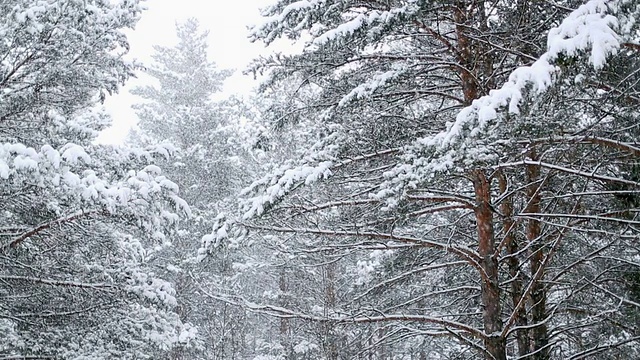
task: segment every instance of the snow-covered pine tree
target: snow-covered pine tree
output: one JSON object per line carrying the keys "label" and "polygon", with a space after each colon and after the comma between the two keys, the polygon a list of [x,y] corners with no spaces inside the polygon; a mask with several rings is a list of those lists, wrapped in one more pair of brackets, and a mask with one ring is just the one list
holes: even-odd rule
{"label": "snow-covered pine tree", "polygon": [[207,31],[202,31],[199,22],[192,18],[176,25],[178,43],[174,46],[155,46],[154,61],[145,67],[145,72],[155,79],[155,83],[133,89],[132,93],[141,97],[144,101],[134,106],[140,120],[138,131],[131,137],[147,143],[169,142],[178,148],[177,156],[161,166],[182,190],[182,195],[192,208],[192,218],[182,226],[178,235],[181,245],[174,247],[163,256],[175,266],[176,272],[171,276],[179,292],[180,314],[183,320],[197,324],[204,348],[195,353],[181,350],[176,356],[226,359],[241,356],[249,329],[244,310],[206,296],[205,293],[236,292],[240,285],[232,265],[237,254],[225,244],[215,249],[215,255],[195,270],[193,260],[196,256],[199,245],[198,239],[210,230],[218,214],[227,211],[229,206],[236,206],[228,198],[244,186],[254,165],[245,154],[245,146],[241,141],[241,119],[246,113],[245,107],[239,99],[215,99],[230,71],[219,69],[208,57]]}
{"label": "snow-covered pine tree", "polygon": [[[500,359],[517,356],[534,359],[581,358],[590,356],[637,357],[638,325],[628,313],[638,305],[629,295],[624,275],[638,270],[636,208],[615,201],[625,194],[636,196],[640,183],[621,174],[621,169],[639,159],[632,119],[637,119],[637,68],[615,64],[634,64],[638,48],[637,5],[627,1],[516,1],[297,1],[283,0],[266,10],[266,23],[255,28],[255,38],[269,43],[281,36],[308,39],[303,54],[279,57],[257,61],[255,71],[270,69],[272,83],[300,79],[299,86],[315,88],[316,102],[286,111],[289,123],[313,118],[321,127],[322,137],[297,164],[288,164],[250,186],[243,216],[229,221],[205,240],[205,246],[238,236],[257,241],[266,233],[282,238],[278,244],[293,255],[324,254],[334,257],[360,255],[357,265],[363,281],[339,290],[353,299],[337,305],[332,313],[317,314],[279,307],[260,308],[277,316],[336,324],[358,324],[377,358],[396,356],[427,358],[446,357]],[[344,340],[345,348],[364,344],[353,334]]]}
{"label": "snow-covered pine tree", "polygon": [[107,115],[95,107],[107,93],[113,93],[133,73],[134,65],[121,59],[128,46],[121,29],[134,27],[142,8],[137,0],[36,1],[20,0],[0,3],[0,144],[0,332],[0,358],[68,359],[159,358],[175,346],[188,346],[195,335],[195,328],[182,322],[174,311],[176,304],[174,287],[155,273],[157,251],[169,245],[166,236],[189,209],[177,193],[177,186],[161,174],[160,168],[152,163],[169,155],[171,148],[160,146],[144,149],[132,149],[93,145],[93,139],[111,122]]}
{"label": "snow-covered pine tree", "polygon": [[[146,101],[134,106],[140,120],[139,126],[141,134],[156,142],[167,141],[181,149],[181,163],[188,164],[188,168],[175,171],[179,183],[188,183],[192,190],[186,197],[191,204],[200,208],[206,207],[229,195],[235,185],[233,176],[239,175],[234,140],[234,128],[241,109],[241,104],[232,100],[224,100],[215,101],[212,97],[221,90],[224,80],[230,75],[230,71],[217,69],[216,65],[207,58],[208,45],[207,40],[208,32],[200,30],[198,21],[192,18],[176,26],[178,41],[175,47],[154,46],[153,63],[146,66],[145,72],[156,80],[157,84],[142,86],[131,90],[132,94],[139,96]],[[206,183],[200,180],[207,178]]]}

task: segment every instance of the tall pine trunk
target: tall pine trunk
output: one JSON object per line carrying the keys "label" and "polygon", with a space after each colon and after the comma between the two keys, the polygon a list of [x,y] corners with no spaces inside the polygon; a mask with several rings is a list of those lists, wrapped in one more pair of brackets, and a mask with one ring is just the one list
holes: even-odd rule
{"label": "tall pine trunk", "polygon": [[478,246],[482,270],[481,295],[483,310],[484,331],[487,335],[484,341],[486,351],[485,360],[506,360],[506,341],[501,335],[503,325],[502,321],[498,266],[493,221],[493,213],[491,207],[491,188],[490,183],[483,171],[478,170],[473,172],[474,187],[476,199],[475,212],[478,241]]}
{"label": "tall pine trunk", "polygon": [[[540,221],[534,218],[528,220],[526,231],[527,240],[530,244],[530,248],[531,254],[530,258],[531,276],[533,283],[530,297],[531,303],[531,322],[534,327],[531,330],[531,345],[532,359],[537,360],[545,360],[549,359],[549,353],[547,348],[548,342],[548,333],[545,321],[546,317],[546,290],[543,282],[544,272],[537,276],[535,275],[540,271],[545,271],[540,267],[544,265],[544,250],[542,245]],[[529,185],[527,189],[528,204],[525,210],[526,213],[536,214],[540,212],[540,204],[541,200],[540,191],[541,186],[540,182],[540,167],[537,165],[528,165],[526,168],[526,177]],[[533,150],[529,153],[529,157],[533,160],[537,160],[537,154]]]}

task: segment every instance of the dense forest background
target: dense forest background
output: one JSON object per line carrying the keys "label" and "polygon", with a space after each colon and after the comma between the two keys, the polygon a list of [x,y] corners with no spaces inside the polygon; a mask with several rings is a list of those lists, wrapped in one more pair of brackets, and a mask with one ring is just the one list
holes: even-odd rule
{"label": "dense forest background", "polygon": [[[222,82],[231,74],[207,59],[207,33],[194,18],[176,25],[177,46],[156,46],[152,63],[144,64],[124,60],[129,47],[123,30],[133,28],[143,12],[140,0],[0,0],[0,341],[0,360],[17,359],[404,359],[528,359],[640,359],[640,2],[633,0],[451,0],[279,0],[263,10],[264,22],[251,30],[251,39],[268,45],[283,38],[304,43],[304,51],[293,55],[275,54],[256,59],[245,72],[265,79],[250,98],[221,97]],[[96,144],[96,136],[112,122],[101,103],[140,72],[154,78],[153,83],[133,89],[139,123],[123,146]]]}

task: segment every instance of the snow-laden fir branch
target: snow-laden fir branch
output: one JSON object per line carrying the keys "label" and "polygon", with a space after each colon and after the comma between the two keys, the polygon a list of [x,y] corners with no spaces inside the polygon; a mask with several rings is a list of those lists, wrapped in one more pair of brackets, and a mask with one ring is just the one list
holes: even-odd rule
{"label": "snow-laden fir branch", "polygon": [[[311,40],[305,45],[309,47],[321,46],[329,42],[347,37],[359,31],[367,31],[368,36],[373,37],[380,33],[385,25],[392,23],[396,18],[410,16],[420,10],[419,0],[408,0],[404,6],[393,8],[389,10],[375,9],[363,13],[357,3],[353,8],[345,11],[348,15],[344,17],[343,22],[331,28],[324,26],[310,27]],[[289,26],[298,30],[308,28],[313,24],[310,17],[306,13],[312,10],[327,6],[326,0],[301,0],[290,3],[279,10],[274,7],[266,9],[265,13],[272,15],[266,17],[262,23],[253,27],[251,37],[255,39],[261,38],[268,44],[272,42]]]}

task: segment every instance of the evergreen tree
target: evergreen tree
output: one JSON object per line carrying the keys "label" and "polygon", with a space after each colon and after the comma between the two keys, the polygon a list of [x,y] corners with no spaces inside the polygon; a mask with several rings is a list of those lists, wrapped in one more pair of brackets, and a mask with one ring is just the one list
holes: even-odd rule
{"label": "evergreen tree", "polygon": [[21,0],[0,2],[0,30],[3,40],[0,44],[0,199],[0,331],[0,358],[63,358],[67,359],[158,358],[175,346],[189,346],[196,329],[181,321],[175,312],[176,300],[173,286],[154,272],[156,253],[167,244],[166,237],[189,208],[178,195],[176,185],[161,174],[155,159],[169,156],[172,149],[161,146],[133,149],[93,145],[96,135],[111,122],[102,111],[94,108],[107,93],[113,93],[133,73],[134,65],[121,59],[128,46],[122,30],[134,26],[141,12],[139,1],[86,0],[66,2]]}
{"label": "evergreen tree", "polygon": [[282,1],[266,9],[266,22],[254,30],[255,39],[269,43],[279,37],[310,37],[303,54],[262,59],[255,64],[255,71],[270,70],[270,85],[288,81],[314,92],[312,101],[292,102],[284,113],[288,123],[314,122],[318,140],[297,163],[287,163],[248,187],[244,214],[221,225],[204,246],[228,239],[259,241],[268,233],[284,252],[299,256],[324,255],[324,264],[338,257],[353,262],[350,268],[363,274],[355,286],[341,289],[345,301],[334,306],[335,311],[319,315],[306,308],[265,306],[253,308],[278,316],[331,324],[355,324],[361,333],[353,332],[342,343],[345,348],[369,344],[359,355],[386,358],[393,356],[505,359],[511,356],[538,359],[602,356],[636,358],[639,329],[631,317],[617,316],[636,306],[628,298],[621,273],[637,266],[637,239],[635,207],[610,203],[624,194],[636,195],[640,184],[619,174],[622,165],[637,161],[636,143],[629,120],[637,118],[634,85],[637,70],[622,66],[637,55],[637,5],[623,1],[588,1],[583,5],[570,1],[552,5],[546,2],[424,1]]}
{"label": "evergreen tree", "polygon": [[243,150],[240,119],[245,113],[245,106],[237,99],[214,100],[230,72],[218,69],[208,58],[207,31],[201,31],[197,20],[190,19],[176,26],[178,42],[174,47],[155,46],[154,62],[146,67],[146,73],[158,80],[156,84],[136,88],[131,92],[145,100],[134,106],[140,119],[139,130],[134,136],[148,143],[168,142],[179,148],[177,158],[167,162],[163,166],[182,191],[184,197],[191,206],[192,216],[189,222],[183,225],[177,237],[181,246],[175,246],[163,256],[178,270],[170,276],[178,286],[181,319],[197,324],[203,347],[196,352],[180,351],[175,353],[175,357],[226,359],[242,356],[247,329],[246,316],[243,310],[204,295],[209,292],[227,291],[239,287],[232,264],[236,254],[229,246],[220,246],[207,264],[194,271],[194,262],[199,244],[197,239],[210,230],[218,213],[227,210],[231,202],[228,198],[242,186],[252,165]]}

